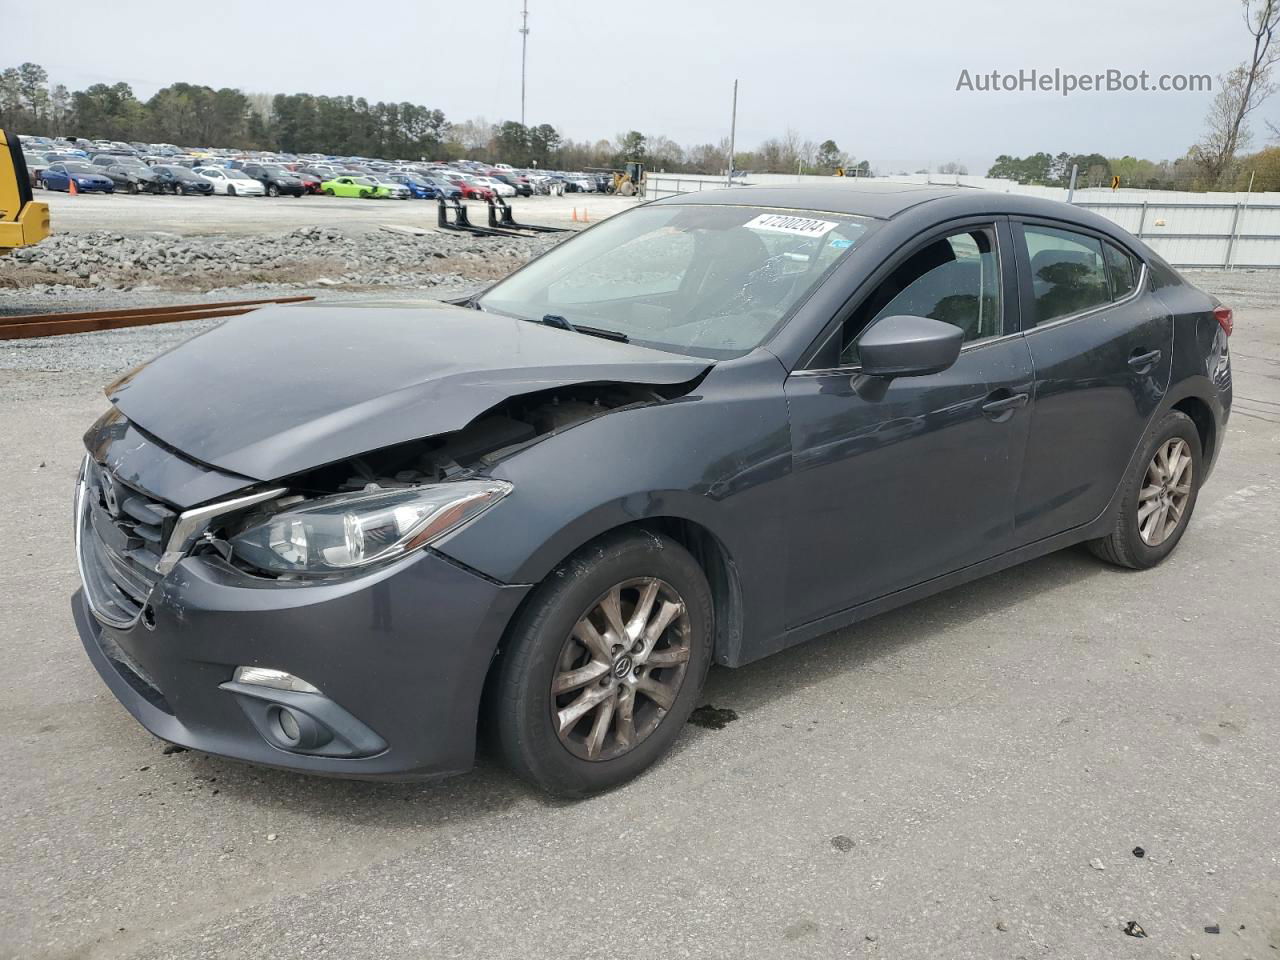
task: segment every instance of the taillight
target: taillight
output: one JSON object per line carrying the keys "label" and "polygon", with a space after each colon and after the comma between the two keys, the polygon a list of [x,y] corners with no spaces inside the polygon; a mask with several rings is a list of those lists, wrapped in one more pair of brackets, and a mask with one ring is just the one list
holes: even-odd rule
{"label": "taillight", "polygon": [[1233,333],[1233,312],[1231,308],[1221,305],[1214,308],[1213,313],[1215,318],[1224,332],[1228,337]]}

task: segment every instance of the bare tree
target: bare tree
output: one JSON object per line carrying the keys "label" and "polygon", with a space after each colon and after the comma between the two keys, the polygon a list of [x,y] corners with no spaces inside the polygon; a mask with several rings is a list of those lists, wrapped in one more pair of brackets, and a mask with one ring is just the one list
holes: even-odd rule
{"label": "bare tree", "polygon": [[1280,0],[1242,0],[1244,22],[1254,41],[1250,57],[1225,75],[1219,77],[1220,88],[1212,103],[1206,122],[1208,128],[1200,143],[1194,149],[1195,157],[1211,184],[1217,185],[1228,175],[1236,153],[1250,142],[1250,133],[1246,123],[1248,116],[1277,90],[1272,78],[1272,69],[1280,59],[1280,46],[1273,44],[1280,22]]}

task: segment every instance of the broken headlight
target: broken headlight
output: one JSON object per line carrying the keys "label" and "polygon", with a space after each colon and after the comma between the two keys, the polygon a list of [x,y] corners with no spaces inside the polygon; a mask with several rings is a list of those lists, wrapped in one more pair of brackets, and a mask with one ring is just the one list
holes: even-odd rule
{"label": "broken headlight", "polygon": [[493,480],[466,480],[433,485],[319,498],[279,513],[230,538],[234,556],[255,567],[274,574],[320,574],[341,572],[397,557],[427,544],[486,510],[512,490],[509,483]]}

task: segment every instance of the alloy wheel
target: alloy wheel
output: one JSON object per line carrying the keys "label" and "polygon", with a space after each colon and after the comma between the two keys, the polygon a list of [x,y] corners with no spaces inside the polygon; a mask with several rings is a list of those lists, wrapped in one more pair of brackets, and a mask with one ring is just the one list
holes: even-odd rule
{"label": "alloy wheel", "polygon": [[691,652],[691,625],[684,601],[670,584],[655,578],[635,578],[617,584],[600,597],[579,620],[560,652],[552,682],[551,701],[552,723],[562,744],[578,758],[594,761],[614,759],[630,751],[656,730],[669,712],[686,678]]}
{"label": "alloy wheel", "polygon": [[1146,545],[1153,547],[1163,544],[1182,522],[1190,499],[1193,479],[1193,467],[1191,451],[1187,442],[1179,437],[1174,437],[1160,445],[1148,466],[1143,486],[1139,492],[1138,526],[1141,538]]}

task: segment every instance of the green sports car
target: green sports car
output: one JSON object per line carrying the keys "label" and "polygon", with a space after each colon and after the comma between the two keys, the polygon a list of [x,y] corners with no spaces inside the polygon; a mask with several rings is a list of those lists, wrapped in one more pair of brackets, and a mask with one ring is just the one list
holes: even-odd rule
{"label": "green sports car", "polygon": [[324,194],[331,196],[367,198],[389,198],[392,194],[388,187],[359,176],[339,176],[321,183],[321,188]]}

